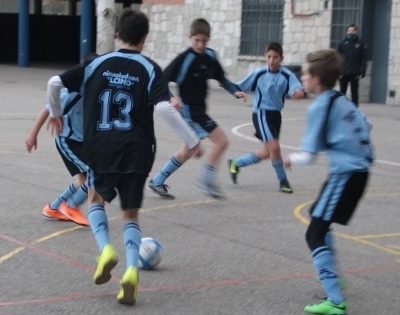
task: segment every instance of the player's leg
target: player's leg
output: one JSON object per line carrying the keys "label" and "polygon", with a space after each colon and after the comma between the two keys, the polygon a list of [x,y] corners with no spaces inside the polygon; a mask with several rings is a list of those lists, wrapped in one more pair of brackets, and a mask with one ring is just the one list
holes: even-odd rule
{"label": "player's leg", "polygon": [[129,175],[124,175],[118,185],[118,190],[123,210],[123,217],[124,221],[123,236],[126,254],[126,267],[125,272],[120,282],[121,286],[116,299],[121,303],[126,304],[135,304],[137,299],[138,281],[139,283],[138,272],[138,268],[139,252],[142,235],[139,223],[139,209],[141,206],[143,198],[143,190],[147,176],[140,174],[127,174]]}
{"label": "player's leg", "polygon": [[189,159],[194,155],[194,151],[189,149],[186,144],[182,149],[174,154],[164,165],[156,175],[149,181],[148,186],[152,191],[158,194],[163,197],[173,197],[168,191],[168,186],[164,184],[166,180],[174,173]]}
{"label": "player's leg", "polygon": [[215,198],[223,198],[224,195],[219,186],[217,182],[217,173],[220,161],[222,156],[224,152],[227,148],[229,143],[226,135],[222,129],[215,124],[215,128],[209,132],[208,137],[213,145],[212,149],[207,158],[207,162],[202,169],[200,175],[200,182],[199,187],[208,195]]}
{"label": "player's leg", "polygon": [[111,278],[111,271],[116,265],[118,261],[117,255],[115,250],[111,244],[109,238],[108,219],[106,214],[104,205],[106,201],[110,202],[116,195],[113,185],[113,181],[112,174],[96,174],[89,169],[87,173],[89,186],[88,197],[88,219],[100,253],[98,258],[97,267],[94,276],[95,284],[102,284],[108,282]]}
{"label": "player's leg", "polygon": [[253,165],[258,163],[265,159],[269,158],[269,149],[266,143],[268,140],[268,136],[265,131],[266,124],[265,115],[264,116],[265,111],[261,111],[252,114],[252,119],[255,130],[254,136],[258,139],[263,142],[262,148],[255,152],[251,152],[238,157],[234,158],[228,160],[228,169],[232,180],[235,185],[237,183],[238,175],[241,168]]}
{"label": "player's leg", "polygon": [[57,137],[56,141],[57,147],[66,167],[72,176],[77,175],[77,179],[73,185],[69,187],[71,194],[62,196],[62,200],[58,208],[61,213],[66,217],[78,224],[85,225],[89,225],[86,217],[78,207],[87,199],[87,187],[84,183],[86,179],[85,174],[87,167],[83,160],[83,143],[63,137]]}
{"label": "player's leg", "polygon": [[274,169],[280,185],[280,191],[286,193],[293,193],[293,189],[290,184],[287,178],[287,176],[283,163],[279,141],[278,139],[274,139],[274,140],[268,142],[268,145],[270,149],[271,161],[272,165]]}

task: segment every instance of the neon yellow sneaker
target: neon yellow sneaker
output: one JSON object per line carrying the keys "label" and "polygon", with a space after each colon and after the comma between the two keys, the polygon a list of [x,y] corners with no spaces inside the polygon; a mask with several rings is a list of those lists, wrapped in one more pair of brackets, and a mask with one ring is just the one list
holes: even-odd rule
{"label": "neon yellow sneaker", "polygon": [[305,306],[304,311],[308,313],[314,314],[331,315],[346,315],[347,307],[347,302],[343,301],[339,304],[335,304],[328,300],[325,300],[325,301],[319,304],[312,304]]}
{"label": "neon yellow sneaker", "polygon": [[98,261],[96,270],[94,276],[94,281],[96,285],[104,284],[104,283],[108,282],[111,278],[111,270],[117,265],[118,261],[117,254],[112,245],[108,244],[103,248],[102,252],[98,258]]}
{"label": "neon yellow sneaker", "polygon": [[234,159],[229,159],[228,162],[228,167],[231,178],[234,184],[237,184],[237,179],[239,171],[239,167],[237,167],[236,162]]}
{"label": "neon yellow sneaker", "polygon": [[130,266],[125,272],[120,282],[121,287],[118,293],[117,298],[118,302],[122,304],[128,304],[133,305],[135,304],[137,300],[137,296],[139,280],[138,272],[136,268],[132,266]]}

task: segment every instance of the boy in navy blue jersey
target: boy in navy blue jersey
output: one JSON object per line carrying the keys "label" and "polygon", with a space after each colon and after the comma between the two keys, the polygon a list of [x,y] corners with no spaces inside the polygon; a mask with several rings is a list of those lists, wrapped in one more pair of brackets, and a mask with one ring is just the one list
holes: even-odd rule
{"label": "boy in navy blue jersey", "polygon": [[244,92],[253,92],[253,109],[252,120],[256,131],[255,136],[264,143],[262,148],[257,151],[232,159],[228,160],[228,167],[233,183],[236,184],[238,175],[240,168],[246,167],[260,162],[263,160],[270,158],[280,183],[280,191],[291,194],[293,190],[288,181],[284,168],[281,156],[279,141],[279,137],[281,125],[281,111],[284,106],[285,97],[288,95],[294,99],[301,99],[304,95],[301,84],[294,74],[288,68],[281,66],[283,55],[282,45],[273,42],[268,45],[266,49],[265,55],[267,66],[263,66],[256,69],[252,72],[243,80],[237,83],[240,89]]}
{"label": "boy in navy blue jersey", "polygon": [[[119,302],[125,304],[136,304],[139,283],[137,268],[141,241],[141,232],[138,220],[138,213],[142,203],[145,181],[154,161],[156,145],[154,131],[153,112],[155,104],[169,100],[168,88],[159,66],[151,60],[141,54],[149,28],[148,18],[141,11],[125,10],[121,15],[117,23],[116,39],[121,43],[119,50],[100,56],[84,68],[83,67],[72,69],[63,74],[61,83],[71,91],[78,91],[82,92],[84,109],[83,128],[85,158],[89,167],[88,174],[89,191],[88,196],[88,219],[100,252],[94,277],[95,284],[102,284],[111,280],[111,272],[118,262],[117,254],[109,239],[108,222],[105,210],[105,202],[111,202],[118,192],[124,219],[123,236],[126,254],[126,270],[120,281],[121,286],[117,296]],[[51,118],[50,129],[58,133],[62,124],[59,118],[59,106],[57,98],[49,102]]]}
{"label": "boy in navy blue jersey", "polygon": [[[165,78],[169,82],[175,82],[178,86],[182,104],[176,97],[171,100],[175,106],[182,105],[181,113],[185,119],[201,139],[208,137],[213,144],[213,148],[202,171],[200,178],[199,188],[208,195],[215,198],[224,197],[217,183],[217,170],[221,157],[228,145],[228,140],[224,132],[211,117],[206,114],[207,79],[214,79],[219,81],[222,87],[238,98],[244,98],[244,94],[233,83],[226,79],[223,69],[218,60],[215,51],[207,47],[210,36],[211,29],[209,23],[204,19],[200,18],[192,21],[189,39],[192,46],[176,57],[164,71]],[[183,149],[174,154],[158,173],[150,180],[148,187],[154,192],[164,197],[170,197],[167,187],[164,183],[168,177],[183,165],[194,153],[185,145]]]}
{"label": "boy in navy blue jersey", "polygon": [[338,53],[333,50],[321,50],[308,54],[303,68],[302,81],[305,92],[318,95],[308,109],[306,131],[303,139],[301,152],[291,154],[285,161],[285,166],[289,168],[293,164],[311,164],[315,159],[318,152],[326,150],[330,163],[330,173],[322,188],[319,196],[310,210],[311,220],[306,233],[306,240],[311,252],[314,265],[327,298],[320,304],[307,305],[304,310],[308,313],[315,314],[347,314],[347,304],[342,294],[333,255],[332,238],[330,227],[331,223],[347,224],[351,217],[366,187],[370,166],[373,160],[373,153],[370,141],[370,126],[365,117],[344,95],[332,89],[335,85],[340,74],[342,61]]}

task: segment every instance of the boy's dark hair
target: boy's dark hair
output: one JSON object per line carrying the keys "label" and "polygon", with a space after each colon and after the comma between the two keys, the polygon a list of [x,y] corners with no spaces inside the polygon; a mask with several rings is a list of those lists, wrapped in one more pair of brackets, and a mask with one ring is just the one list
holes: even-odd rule
{"label": "boy's dark hair", "polygon": [[311,76],[316,76],[320,78],[320,83],[322,86],[330,89],[334,87],[341,73],[342,59],[338,52],[332,49],[324,49],[309,53],[306,58],[306,63],[307,61],[309,67],[308,70]]}
{"label": "boy's dark hair", "polygon": [[149,32],[149,21],[146,15],[142,12],[130,9],[125,9],[122,13],[117,22],[116,30],[119,34],[119,37],[122,41],[131,45],[138,45]]}
{"label": "boy's dark hair", "polygon": [[211,29],[211,27],[207,20],[206,20],[202,18],[197,18],[199,19],[195,19],[191,24],[190,29],[190,35],[192,36],[201,34],[206,36],[209,37],[210,37]]}
{"label": "boy's dark hair", "polygon": [[93,52],[90,52],[88,53],[81,58],[80,63],[81,66],[85,66],[87,65],[93,60],[97,57],[99,56],[99,55]]}
{"label": "boy's dark hair", "polygon": [[271,50],[276,52],[277,53],[282,57],[283,57],[283,49],[281,44],[277,42],[272,42],[267,45],[265,52],[266,53]]}
{"label": "boy's dark hair", "polygon": [[351,27],[356,29],[357,30],[358,30],[358,26],[354,23],[352,23],[348,25],[347,29]]}

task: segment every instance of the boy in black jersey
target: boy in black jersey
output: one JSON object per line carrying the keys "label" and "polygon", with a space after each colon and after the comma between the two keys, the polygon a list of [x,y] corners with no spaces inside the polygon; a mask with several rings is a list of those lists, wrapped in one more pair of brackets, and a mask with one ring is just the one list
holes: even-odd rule
{"label": "boy in black jersey", "polygon": [[[181,113],[188,123],[198,135],[200,139],[209,138],[213,144],[213,149],[208,157],[207,162],[200,176],[200,188],[209,196],[217,198],[224,197],[217,183],[216,173],[221,157],[228,145],[228,140],[224,132],[211,117],[206,114],[207,79],[216,79],[225,89],[238,98],[244,98],[244,93],[236,86],[225,77],[223,69],[218,60],[215,51],[207,47],[211,31],[209,23],[205,19],[199,18],[192,22],[189,36],[191,47],[176,57],[164,71],[164,76],[168,82],[174,82],[178,85],[180,94],[181,102],[175,97],[170,101],[177,106],[182,106]],[[170,196],[168,193],[167,187],[164,183],[168,177],[180,167],[186,161],[194,155],[186,146],[173,155],[156,176],[149,182],[148,187],[155,192],[164,197]]]}
{"label": "boy in black jersey", "polygon": [[[84,68],[71,69],[60,76],[63,85],[71,91],[83,91],[84,121],[83,120],[84,147],[87,163],[89,167],[88,176],[89,191],[88,198],[88,219],[96,240],[100,253],[94,278],[95,284],[102,284],[111,280],[111,271],[117,263],[117,255],[109,239],[107,218],[104,207],[105,201],[110,202],[118,192],[124,215],[123,237],[126,251],[126,270],[120,282],[121,286],[117,298],[120,303],[135,304],[138,290],[138,275],[137,268],[141,238],[141,233],[138,221],[138,211],[141,206],[145,181],[153,164],[156,146],[154,133],[153,114],[154,105],[160,102],[169,100],[167,85],[163,79],[161,70],[157,64],[141,54],[149,27],[148,19],[142,12],[127,10],[122,13],[117,24],[116,38],[121,42],[120,50],[100,56]],[[58,132],[62,123],[53,110],[57,108],[57,100],[50,102],[50,114],[52,118],[50,125],[52,131]]]}

